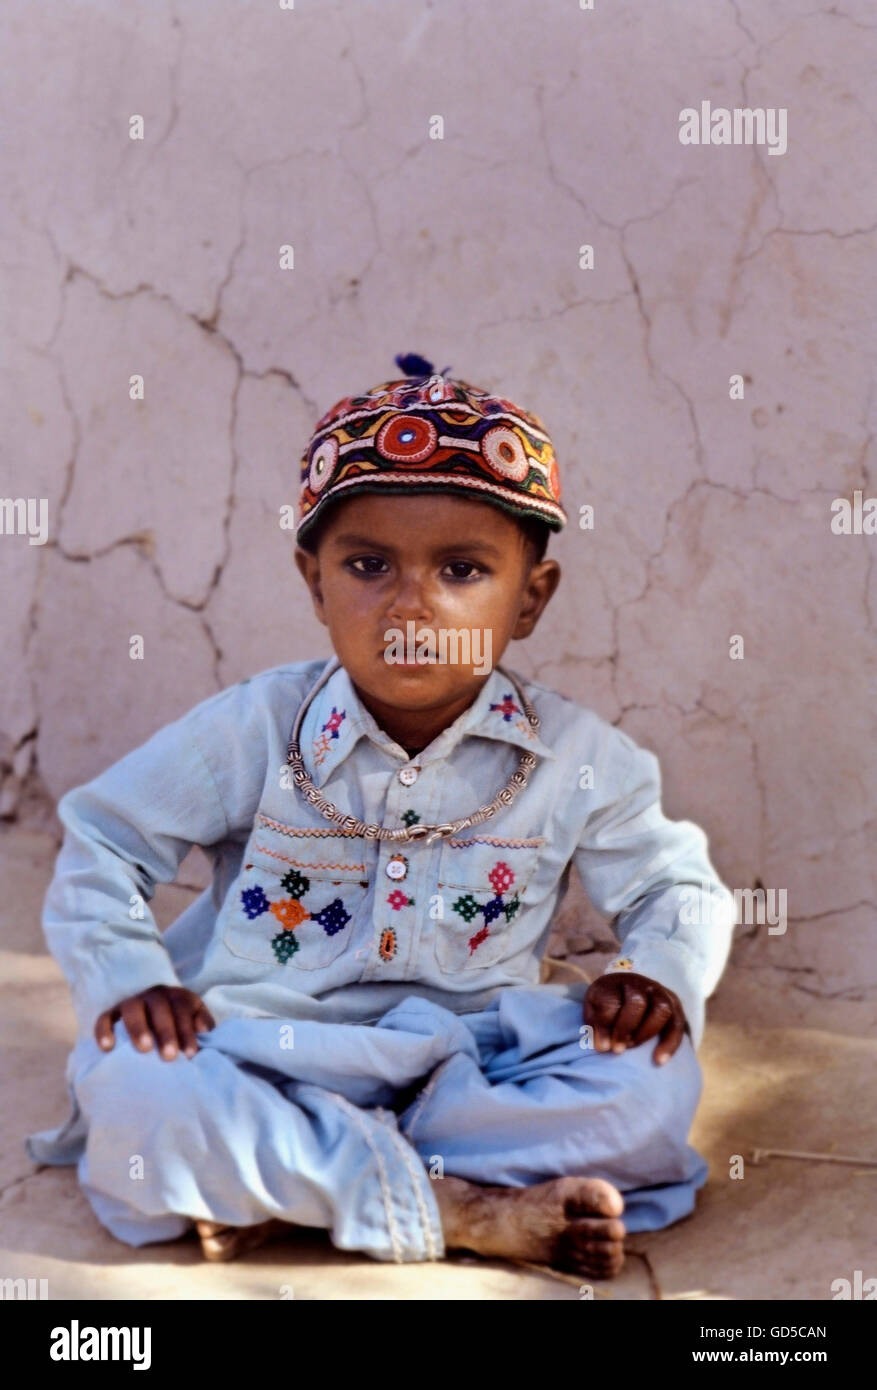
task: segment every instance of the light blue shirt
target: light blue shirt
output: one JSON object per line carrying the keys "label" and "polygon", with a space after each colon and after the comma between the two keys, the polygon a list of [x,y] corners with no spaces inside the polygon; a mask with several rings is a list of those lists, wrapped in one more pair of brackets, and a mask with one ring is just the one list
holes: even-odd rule
{"label": "light blue shirt", "polygon": [[[254,1016],[351,1022],[374,1022],[406,995],[419,994],[459,1013],[482,1010],[502,987],[536,984],[553,917],[574,863],[590,901],[615,928],[623,953],[608,970],[635,970],[678,993],[697,1047],[703,1034],[704,1004],[727,962],[736,904],[710,864],[706,834],[691,822],[669,820],[661,811],[658,759],[593,712],[538,683],[516,675],[542,722],[537,736],[528,725],[508,677],[494,669],[471,706],[414,759],[377,726],[340,666],[310,706],[301,730],[302,759],[314,784],[344,814],[389,827],[454,821],[490,801],[517,766],[521,748],[536,755],[528,786],[494,817],[451,838],[394,843],[351,836],[322,817],[295,788],[286,759],[291,727],[301,703],[326,666],[320,659],[275,667],[214,694],[58,803],[65,838],[45,900],[43,922],[48,943],[70,983],[81,1031],[91,1033],[98,1014],[153,984],[184,985],[202,996],[215,1018]],[[192,845],[202,846],[213,866],[213,882],[162,935],[148,907],[158,882],[171,882]]]}

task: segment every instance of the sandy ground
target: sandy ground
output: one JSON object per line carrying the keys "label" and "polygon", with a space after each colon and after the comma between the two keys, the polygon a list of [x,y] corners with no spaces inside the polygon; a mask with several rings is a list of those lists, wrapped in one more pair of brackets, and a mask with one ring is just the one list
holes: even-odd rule
{"label": "sandy ground", "polygon": [[[593,1285],[594,1299],[829,1300],[834,1279],[877,1276],[877,1167],[783,1158],[752,1163],[752,1150],[772,1147],[877,1159],[877,1000],[855,1001],[817,997],[795,987],[792,974],[777,970],[745,970],[730,966],[710,1006],[709,1023],[700,1054],[706,1085],[691,1140],[710,1161],[711,1174],[694,1215],[666,1231],[631,1238],[626,1268],[617,1280]],[[134,1250],[117,1242],[100,1226],[80,1192],[73,1168],[33,1168],[22,1145],[24,1134],[58,1124],[67,1114],[63,1067],[76,1030],[65,982],[42,939],[39,914],[57,848],[49,833],[9,827],[0,832],[0,876],[6,887],[2,900],[0,1019],[3,1065],[0,1108],[0,1278],[46,1279],[49,1299],[580,1299],[580,1280],[533,1268],[471,1257],[400,1267],[335,1251],[321,1232],[302,1231],[227,1266],[204,1263],[193,1238]],[[161,889],[152,905],[165,926],[192,896],[190,891],[172,886]],[[743,1157],[743,1178],[730,1178],[735,1154]]]}

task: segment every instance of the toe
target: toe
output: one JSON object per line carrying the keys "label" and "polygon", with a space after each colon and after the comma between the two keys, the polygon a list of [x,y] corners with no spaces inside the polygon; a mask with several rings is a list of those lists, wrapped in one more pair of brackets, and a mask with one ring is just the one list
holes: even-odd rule
{"label": "toe", "polygon": [[204,1237],[211,1237],[229,1228],[225,1224],[201,1220],[197,1220],[195,1224],[198,1235]]}
{"label": "toe", "polygon": [[565,1215],[569,1218],[597,1214],[607,1217],[619,1217],[624,1209],[624,1201],[619,1191],[606,1180],[596,1179],[582,1179],[577,1189],[568,1194],[565,1201]]}
{"label": "toe", "polygon": [[617,1242],[609,1242],[590,1240],[586,1240],[578,1243],[576,1247],[579,1251],[590,1257],[611,1260],[615,1259],[621,1247]]}
{"label": "toe", "polygon": [[623,1247],[615,1245],[601,1248],[591,1245],[584,1249],[580,1249],[579,1254],[583,1267],[595,1274],[610,1278],[619,1272],[624,1262],[624,1254]]}
{"label": "toe", "polygon": [[617,1243],[623,1241],[626,1234],[626,1229],[623,1222],[617,1218],[578,1218],[570,1224],[570,1230],[573,1236],[581,1240],[609,1242]]}
{"label": "toe", "polygon": [[234,1239],[228,1241],[219,1236],[202,1238],[202,1252],[206,1260],[213,1262],[226,1262],[235,1258],[238,1253],[238,1244]]}

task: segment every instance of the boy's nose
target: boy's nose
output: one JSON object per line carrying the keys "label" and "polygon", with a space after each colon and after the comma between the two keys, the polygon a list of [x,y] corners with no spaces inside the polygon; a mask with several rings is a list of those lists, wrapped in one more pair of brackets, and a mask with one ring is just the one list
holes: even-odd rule
{"label": "boy's nose", "polygon": [[402,578],[388,605],[387,616],[396,622],[415,621],[430,621],[432,617],[432,606],[425,583],[412,577]]}

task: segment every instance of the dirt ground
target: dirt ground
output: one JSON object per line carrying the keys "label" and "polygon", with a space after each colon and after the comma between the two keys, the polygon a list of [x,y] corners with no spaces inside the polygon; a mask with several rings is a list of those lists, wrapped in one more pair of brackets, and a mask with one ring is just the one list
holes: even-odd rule
{"label": "dirt ground", "polygon": [[[709,1006],[709,1022],[700,1054],[706,1088],[690,1141],[709,1159],[711,1173],[694,1215],[666,1231],[631,1238],[625,1270],[615,1281],[593,1284],[594,1299],[828,1300],[834,1279],[877,1276],[877,1167],[776,1157],[754,1164],[751,1151],[772,1147],[877,1160],[877,1029],[877,1003],[818,997],[801,991],[787,972],[731,966]],[[580,1299],[580,1280],[541,1269],[463,1256],[436,1263],[396,1266],[334,1250],[321,1232],[302,1231],[227,1266],[203,1263],[194,1238],[134,1250],[117,1242],[100,1226],[78,1188],[74,1168],[34,1168],[22,1146],[25,1134],[58,1124],[67,1114],[63,1067],[76,1030],[66,985],[42,938],[39,914],[57,848],[50,834],[10,827],[0,834],[0,875],[7,888],[2,900],[0,1030],[4,1063],[0,1095],[0,1278],[46,1279],[49,1299]],[[152,906],[163,926],[182,909],[192,892],[172,885],[161,889]],[[736,1154],[743,1158],[743,1178],[730,1177]]]}

